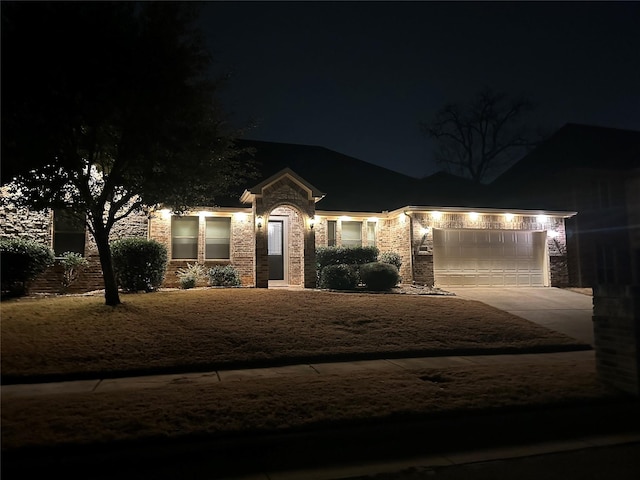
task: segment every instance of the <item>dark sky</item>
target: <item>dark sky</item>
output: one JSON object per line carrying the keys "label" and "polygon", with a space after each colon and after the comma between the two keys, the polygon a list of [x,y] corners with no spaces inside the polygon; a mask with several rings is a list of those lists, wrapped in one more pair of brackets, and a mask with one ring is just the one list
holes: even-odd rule
{"label": "dark sky", "polygon": [[432,144],[419,130],[418,121],[430,119],[438,108],[449,102],[466,102],[485,85],[511,95],[526,94],[537,106],[532,122],[550,132],[568,122],[640,130],[640,2],[294,2],[206,2],[202,21],[218,69],[234,75],[222,98],[239,125],[253,118],[259,122],[246,136],[258,140],[319,145],[420,178],[439,169],[432,161]]}

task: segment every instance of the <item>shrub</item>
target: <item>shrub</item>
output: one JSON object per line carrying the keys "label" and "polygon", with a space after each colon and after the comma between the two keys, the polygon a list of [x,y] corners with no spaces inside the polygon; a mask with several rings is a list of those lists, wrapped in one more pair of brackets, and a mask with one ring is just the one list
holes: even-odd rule
{"label": "shrub", "polygon": [[54,252],[49,248],[32,240],[12,238],[1,238],[0,243],[1,287],[2,295],[15,296],[25,295],[28,291],[28,284],[54,262]]}
{"label": "shrub", "polygon": [[63,268],[63,275],[62,286],[64,291],[76,281],[81,271],[88,267],[89,263],[83,256],[75,252],[64,252],[60,260],[60,263]]}
{"label": "shrub", "polygon": [[365,247],[319,247],[316,251],[316,261],[318,270],[321,271],[328,265],[359,265],[376,261],[378,254],[378,247],[370,246]]}
{"label": "shrub", "polygon": [[179,268],[176,272],[176,275],[179,277],[179,281],[181,288],[186,289],[192,288],[196,286],[199,280],[205,279],[207,275],[204,265],[198,263],[192,264],[187,263],[187,267],[183,268]]}
{"label": "shrub", "polygon": [[395,286],[398,283],[399,279],[398,269],[392,264],[381,262],[373,262],[361,266],[360,271],[360,277],[366,288],[370,290],[378,291],[389,290]]}
{"label": "shrub", "polygon": [[395,252],[387,251],[389,252],[384,252],[380,254],[380,255],[377,261],[393,265],[397,268],[398,272],[402,264],[401,258],[399,254]]}
{"label": "shrub", "polygon": [[208,273],[209,277],[209,285],[214,286],[223,286],[228,287],[241,285],[240,277],[235,267],[231,265],[226,265],[224,266],[215,266],[210,269]]}
{"label": "shrub", "polygon": [[358,283],[358,277],[354,267],[349,265],[339,264],[341,265],[327,265],[322,271],[320,283],[320,288],[340,290],[352,290],[356,288]]}
{"label": "shrub", "polygon": [[353,272],[356,276],[356,285],[358,282],[358,272],[359,266],[366,263],[375,262],[378,256],[378,251],[377,247],[369,246],[364,247],[321,247],[316,250],[316,263],[318,282],[322,286],[322,277],[325,267],[332,265],[348,265],[352,267]]}
{"label": "shrub", "polygon": [[156,290],[163,282],[168,261],[167,250],[165,246],[156,241],[139,238],[119,239],[111,243],[111,249],[114,269],[118,284],[124,291],[133,292],[143,290],[147,292]]}

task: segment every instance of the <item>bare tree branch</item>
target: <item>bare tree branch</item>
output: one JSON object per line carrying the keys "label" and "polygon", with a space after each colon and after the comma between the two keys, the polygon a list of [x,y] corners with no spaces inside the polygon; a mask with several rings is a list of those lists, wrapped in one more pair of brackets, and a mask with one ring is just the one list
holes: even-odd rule
{"label": "bare tree branch", "polygon": [[530,138],[530,130],[525,122],[525,114],[532,109],[531,103],[524,97],[509,99],[505,94],[495,92],[488,88],[484,88],[467,104],[448,104],[438,111],[431,122],[421,122],[421,129],[426,135],[436,140],[438,147],[435,159],[451,173],[460,173],[480,183],[507,166],[515,159],[515,155],[524,153],[525,148],[535,144]]}

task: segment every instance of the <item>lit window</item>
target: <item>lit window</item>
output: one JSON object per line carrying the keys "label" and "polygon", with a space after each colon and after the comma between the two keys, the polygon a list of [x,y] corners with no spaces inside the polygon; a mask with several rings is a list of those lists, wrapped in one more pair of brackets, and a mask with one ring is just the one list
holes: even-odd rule
{"label": "lit window", "polygon": [[184,217],[177,217],[173,216],[171,228],[172,236],[172,259],[197,259],[198,255],[198,241],[199,217],[192,216]]}
{"label": "lit window", "polygon": [[54,212],[54,224],[53,245],[54,251],[56,256],[60,256],[67,252],[72,252],[84,255],[86,234],[85,219],[77,216],[67,210],[57,208]]}
{"label": "lit window", "polygon": [[206,227],[205,240],[206,244],[205,251],[205,259],[230,259],[230,234],[231,228],[230,218],[216,217],[206,217]]}
{"label": "lit window", "polygon": [[362,246],[362,222],[348,221],[342,221],[342,246],[349,247],[358,247]]}
{"label": "lit window", "polygon": [[330,220],[327,222],[328,228],[328,246],[331,247],[336,246],[336,228],[337,222],[334,220]]}
{"label": "lit window", "polygon": [[376,223],[374,222],[367,222],[367,244],[370,246],[375,246],[376,244]]}

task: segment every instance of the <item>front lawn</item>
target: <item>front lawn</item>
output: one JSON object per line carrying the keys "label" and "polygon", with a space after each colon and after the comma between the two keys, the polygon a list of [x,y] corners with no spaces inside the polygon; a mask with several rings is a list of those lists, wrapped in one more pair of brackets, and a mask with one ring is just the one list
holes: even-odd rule
{"label": "front lawn", "polygon": [[4,383],[50,379],[96,377],[160,372],[200,370],[332,360],[471,353],[568,350],[588,347],[573,339],[481,303],[448,296],[428,296],[381,294],[352,294],[301,290],[221,289],[182,290],[123,296],[123,304],[115,308],[104,306],[102,297],[65,297],[14,300],[2,303],[1,347],[2,351],[2,374]]}

